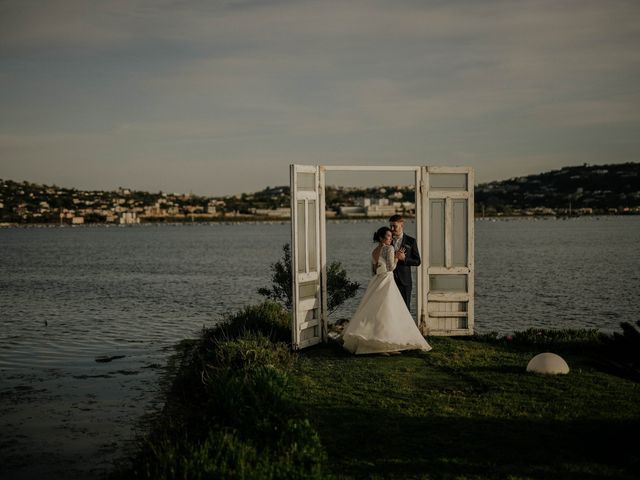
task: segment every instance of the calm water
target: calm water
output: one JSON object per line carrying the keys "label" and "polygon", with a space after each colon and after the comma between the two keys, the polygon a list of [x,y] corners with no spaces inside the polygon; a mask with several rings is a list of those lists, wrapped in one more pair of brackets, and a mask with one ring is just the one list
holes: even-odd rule
{"label": "calm water", "polygon": [[[57,228],[0,229],[0,431],[0,477],[94,478],[107,472],[113,460],[123,454],[134,432],[134,425],[144,413],[160,407],[157,396],[160,371],[177,340],[195,336],[201,328],[218,322],[226,313],[261,300],[256,288],[270,285],[269,265],[280,258],[282,245],[289,241],[289,223],[264,224]],[[476,221],[476,331],[510,331],[531,327],[584,327],[615,331],[621,321],[639,320],[640,262],[640,217],[606,217],[563,220]],[[382,222],[328,223],[328,261],[339,260],[352,278],[367,286],[372,233]],[[334,315],[348,317],[358,304],[357,297]],[[125,356],[108,363],[95,363],[96,356]],[[415,232],[413,223],[406,230]]]}

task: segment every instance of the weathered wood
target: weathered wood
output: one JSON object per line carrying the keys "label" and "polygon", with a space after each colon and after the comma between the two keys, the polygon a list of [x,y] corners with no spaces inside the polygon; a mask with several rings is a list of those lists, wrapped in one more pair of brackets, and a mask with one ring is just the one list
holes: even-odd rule
{"label": "weathered wood", "polygon": [[299,342],[297,347],[298,349],[302,349],[310,346],[318,344],[322,342],[322,338],[319,336],[305,340]]}
{"label": "weathered wood", "polygon": [[308,321],[300,323],[299,323],[298,327],[300,331],[316,326],[320,325],[320,319],[315,319]]}
{"label": "weathered wood", "polygon": [[470,196],[469,192],[454,191],[446,190],[434,190],[429,192],[429,199],[468,199]]}
{"label": "weathered wood", "polygon": [[[424,321],[428,325],[423,329],[431,335],[469,335],[473,333],[474,323],[474,279],[474,219],[473,196],[474,180],[473,169],[469,167],[433,167],[429,166],[423,168],[423,177],[426,191],[421,203],[426,207],[425,217],[431,221],[429,209],[431,200],[444,200],[445,204],[444,219],[444,232],[445,266],[431,266],[428,250],[428,243],[424,242],[423,248],[428,252],[424,256],[427,267],[422,275],[425,285],[420,293],[426,301],[427,307],[427,314]],[[453,266],[454,228],[454,216],[453,205],[454,201],[465,200],[467,226],[466,251],[467,257],[465,266]],[[429,275],[465,275],[467,292],[442,292],[434,293],[430,291]],[[431,174],[466,174],[466,188],[462,188],[462,181],[458,190],[453,187],[431,188]],[[461,302],[466,304],[465,311],[457,311],[460,307],[455,308],[455,302]],[[458,328],[458,323],[464,320],[466,328]],[[436,226],[423,228],[423,234],[428,235],[429,229]]]}
{"label": "weathered wood", "polygon": [[431,302],[469,302],[469,293],[459,292],[461,293],[428,293],[428,300]]}
{"label": "weathered wood", "polygon": [[449,267],[428,267],[428,273],[431,275],[436,274],[452,274],[467,275],[470,273],[470,269],[467,267],[453,267],[447,268]]}
{"label": "weathered wood", "polygon": [[455,312],[453,311],[449,312],[441,311],[429,311],[429,318],[433,318],[456,317],[468,317],[468,312],[464,311],[459,311]]}
{"label": "weathered wood", "polygon": [[[291,213],[292,243],[291,247],[292,265],[293,308],[292,323],[292,348],[303,348],[309,344],[322,342],[325,328],[314,328],[320,325],[320,319],[307,320],[308,312],[321,306],[322,302],[321,267],[321,231],[320,208],[321,203],[320,192],[319,166],[290,165],[291,179]],[[299,190],[298,177],[300,173],[314,174],[314,180],[310,189]],[[312,298],[301,298],[299,290],[302,283],[313,283],[317,287]],[[302,340],[302,333],[307,332],[314,327],[312,338]],[[312,245],[316,254],[314,258],[309,258]],[[304,268],[300,265],[299,257],[303,253],[304,263]],[[311,239],[309,234],[310,226],[314,226]],[[302,221],[302,229],[298,230],[298,221]],[[305,211],[300,211],[298,207],[302,207]],[[313,215],[311,223],[309,215]]]}

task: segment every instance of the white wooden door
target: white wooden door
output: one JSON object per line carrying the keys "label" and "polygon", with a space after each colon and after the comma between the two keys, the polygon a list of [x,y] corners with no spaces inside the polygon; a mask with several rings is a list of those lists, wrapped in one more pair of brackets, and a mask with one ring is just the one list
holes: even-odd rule
{"label": "white wooden door", "polygon": [[423,308],[421,329],[424,335],[473,335],[474,321],[474,174],[472,167],[422,167],[422,228],[423,262],[421,291]]}
{"label": "white wooden door", "polygon": [[291,184],[291,216],[292,238],[291,246],[292,266],[292,343],[293,349],[301,349],[322,342],[325,336],[326,329],[323,323],[324,313],[322,287],[323,276],[320,259],[321,197],[320,167],[316,166],[290,165]]}

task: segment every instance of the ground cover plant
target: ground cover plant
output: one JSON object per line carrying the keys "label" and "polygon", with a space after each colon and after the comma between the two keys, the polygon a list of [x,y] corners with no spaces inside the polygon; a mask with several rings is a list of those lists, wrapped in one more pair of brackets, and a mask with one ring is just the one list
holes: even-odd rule
{"label": "ground cover plant", "polygon": [[[640,459],[635,443],[640,425],[640,385],[626,376],[609,371],[600,360],[606,351],[605,337],[594,331],[556,331],[533,330],[507,336],[487,335],[469,338],[429,338],[434,350],[426,354],[408,353],[389,357],[348,355],[338,347],[325,345],[302,353],[294,367],[302,388],[298,397],[326,449],[330,470],[342,478],[472,478],[555,479],[638,478]],[[572,369],[568,375],[544,376],[529,374],[525,371],[528,360],[541,351],[551,351],[563,355]]]}
{"label": "ground cover plant", "polygon": [[289,314],[280,306],[271,302],[247,308],[233,315],[218,327],[203,331],[200,340],[182,343],[174,362],[173,381],[167,392],[166,405],[147,437],[140,442],[139,450],[131,462],[118,469],[112,478],[167,479],[279,479],[326,478],[323,468],[325,455],[316,432],[294,399],[291,374],[295,358],[284,338],[289,339]]}
{"label": "ground cover plant", "polygon": [[[355,356],[345,353],[335,341],[296,353],[289,350],[289,314],[281,305],[268,302],[229,315],[223,325],[204,331],[198,340],[182,342],[173,361],[165,408],[131,462],[116,472],[114,478],[202,479],[209,478],[265,479],[294,478],[557,479],[639,478],[640,457],[634,443],[640,426],[640,383],[624,369],[611,368],[613,338],[593,330],[551,330],[531,329],[509,335],[486,334],[460,338],[429,338],[434,350],[425,354],[410,351],[396,356]],[[525,373],[527,361],[542,350],[562,354],[572,369],[568,375],[542,376]]]}
{"label": "ground cover plant", "polygon": [[607,341],[610,353],[609,357],[611,361],[617,369],[625,371],[629,375],[640,380],[640,320],[633,325],[627,322],[622,322],[620,325],[623,333],[614,332],[613,336]]}

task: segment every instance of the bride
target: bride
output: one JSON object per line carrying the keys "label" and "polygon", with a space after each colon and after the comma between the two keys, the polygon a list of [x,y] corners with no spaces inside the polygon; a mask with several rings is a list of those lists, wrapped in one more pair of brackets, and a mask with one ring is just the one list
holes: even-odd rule
{"label": "bride", "polygon": [[381,227],[374,235],[374,241],[380,242],[372,253],[372,276],[365,293],[355,313],[343,333],[344,348],[355,354],[386,353],[406,350],[417,350],[430,351],[431,347],[420,333],[394,281],[393,272],[397,262],[392,244],[392,231],[387,227]]}

